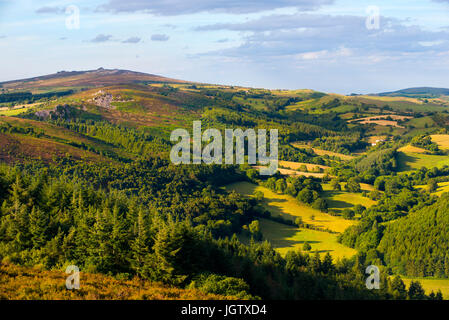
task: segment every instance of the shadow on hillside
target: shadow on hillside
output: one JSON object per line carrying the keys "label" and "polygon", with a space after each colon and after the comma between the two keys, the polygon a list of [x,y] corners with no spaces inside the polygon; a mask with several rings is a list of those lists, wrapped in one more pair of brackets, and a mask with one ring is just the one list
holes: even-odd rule
{"label": "shadow on hillside", "polygon": [[314,250],[310,252],[313,253],[320,253],[318,254],[327,253],[331,253],[334,251],[332,250]]}
{"label": "shadow on hillside", "polygon": [[[268,240],[272,244],[273,248],[289,248],[293,249],[299,245],[302,245],[306,242],[312,245],[316,244],[321,243],[321,241],[311,240],[296,240],[288,239],[293,237],[300,232],[304,232],[303,230],[276,222],[264,219],[260,219],[263,221],[267,221],[269,223],[264,225],[261,229],[264,239],[262,240]],[[332,250],[324,251],[322,252],[331,252]]]}
{"label": "shadow on hillside", "polygon": [[405,171],[412,170],[413,168],[410,164],[418,162],[419,159],[418,158],[402,152],[400,152],[397,157],[398,163],[398,170],[401,171]]}
{"label": "shadow on hillside", "polygon": [[338,191],[325,191],[324,193],[327,201],[329,205],[329,208],[334,209],[339,209],[352,208],[354,204],[345,201],[333,199],[331,198],[333,197],[344,194],[346,192]]}

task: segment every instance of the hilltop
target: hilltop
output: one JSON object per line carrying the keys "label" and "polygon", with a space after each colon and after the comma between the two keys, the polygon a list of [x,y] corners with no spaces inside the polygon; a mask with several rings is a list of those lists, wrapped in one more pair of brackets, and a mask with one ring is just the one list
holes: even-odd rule
{"label": "hilltop", "polygon": [[183,83],[187,82],[168,78],[156,75],[126,70],[100,68],[96,70],[82,71],[61,71],[54,74],[19,80],[0,82],[0,87],[7,92],[13,91],[25,90],[36,91],[48,90],[52,88],[72,88],[95,87],[120,84],[157,82],[160,83]]}

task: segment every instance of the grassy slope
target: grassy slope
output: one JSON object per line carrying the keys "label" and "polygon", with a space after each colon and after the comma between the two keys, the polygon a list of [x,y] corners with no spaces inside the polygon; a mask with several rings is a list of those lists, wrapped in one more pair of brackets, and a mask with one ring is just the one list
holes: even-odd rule
{"label": "grassy slope", "polygon": [[331,167],[313,164],[296,162],[288,161],[279,161],[279,166],[282,167],[288,168],[294,170],[299,170],[301,166],[306,166],[308,171],[314,171],[318,168],[322,169],[323,170],[329,169]]}
{"label": "grassy slope", "polygon": [[[336,212],[340,212],[346,208],[351,208],[358,204],[362,205],[368,208],[377,203],[369,198],[364,197],[359,193],[354,193],[343,191],[335,191],[331,189],[330,184],[324,184],[323,187],[325,197],[327,200],[329,205],[329,209]],[[371,191],[374,189],[371,185],[365,184],[361,184],[362,190],[367,191]],[[342,183],[342,188],[344,185]]]}
{"label": "grassy slope", "polygon": [[[440,182],[439,184],[438,182],[438,187],[436,191],[436,192],[432,193],[439,196],[446,192],[449,192],[449,182]],[[428,187],[425,185],[418,185],[414,187],[420,189],[426,189],[427,191]]]}
{"label": "grassy slope", "polygon": [[444,150],[448,150],[449,148],[449,135],[441,134],[437,134],[439,135],[431,135],[432,141],[438,144],[439,148]]}
{"label": "grassy slope", "polygon": [[[55,107],[56,105],[66,103],[85,106],[87,111],[100,116],[109,122],[127,125],[132,127],[149,126],[177,127],[185,125],[190,121],[190,126],[193,118],[197,119],[201,116],[199,112],[196,108],[190,107],[185,107],[186,104],[191,105],[196,105],[200,101],[207,101],[208,99],[195,93],[185,92],[180,91],[166,94],[160,89],[147,85],[128,84],[91,89],[77,93],[68,97],[62,98],[47,104],[47,108]],[[100,90],[113,96],[114,100],[108,108],[96,105],[93,100]]]}
{"label": "grassy slope", "polygon": [[15,109],[2,108],[0,111],[0,115],[7,116],[15,116],[19,115],[23,113],[29,109],[28,107],[25,107],[21,108],[13,108]]}
{"label": "grassy slope", "polygon": [[0,117],[0,124],[5,123],[17,128],[27,129],[28,128],[33,128],[41,131],[44,135],[38,138],[32,136],[14,133],[12,134],[7,133],[1,134],[0,154],[0,158],[7,162],[12,162],[17,160],[41,159],[44,161],[52,161],[53,157],[60,157],[69,154],[75,159],[79,160],[96,161],[105,161],[109,162],[111,161],[95,153],[74,146],[82,143],[86,146],[98,151],[107,151],[122,155],[123,151],[99,140],[76,133],[64,128],[59,127],[48,123],[25,119],[9,117]]}
{"label": "grassy slope", "polygon": [[402,172],[405,171],[409,171],[423,167],[429,168],[436,167],[442,167],[445,165],[449,165],[449,157],[442,155],[431,155],[423,154],[408,152],[399,152],[397,157],[398,163],[398,171]]}
{"label": "grassy slope", "polygon": [[338,235],[320,231],[305,229],[299,229],[295,227],[289,226],[265,219],[260,219],[260,225],[261,231],[265,239],[269,240],[273,246],[281,255],[285,255],[288,251],[302,249],[304,242],[308,242],[312,246],[311,253],[319,252],[321,254],[328,252],[336,259],[345,257],[349,258],[355,254],[356,250],[345,246],[337,242],[337,236]]}
{"label": "grassy slope", "polygon": [[[256,191],[261,191],[264,193],[266,209],[271,212],[273,216],[281,216],[290,219],[294,221],[297,217],[301,217],[304,223],[310,224],[322,228],[327,228],[336,232],[343,232],[348,227],[354,224],[354,221],[347,220],[321,212],[305,205],[301,205],[296,199],[288,195],[277,194],[266,188],[246,182],[239,182],[227,186],[227,190],[235,190],[235,191],[245,195],[252,195]],[[310,216],[315,216],[313,221]]]}
{"label": "grassy slope", "polygon": [[[307,241],[312,247],[312,253],[317,251],[323,253],[329,252],[335,259],[345,257],[352,257],[357,251],[347,247],[337,242],[337,235],[326,232],[293,227],[265,219],[260,219],[260,225],[264,238],[271,242],[274,248],[283,255],[290,250],[295,250],[302,249],[303,244]],[[265,188],[245,182],[241,182],[228,185],[227,190],[233,190],[246,195],[251,195],[254,190],[259,190],[264,193],[266,204],[266,208],[271,211],[273,215],[280,215],[293,218],[301,216],[304,222],[318,226],[341,232],[355,222],[332,216],[306,206],[300,205],[296,200],[289,196],[276,194]],[[315,215],[315,221],[310,219],[311,214]]]}
{"label": "grassy slope", "polygon": [[399,152],[408,153],[416,153],[423,154],[429,152],[425,149],[421,148],[410,145],[407,145],[398,149]]}
{"label": "grassy slope", "polygon": [[320,149],[316,148],[311,148],[310,146],[299,143],[292,143],[292,146],[299,148],[312,149],[316,154],[321,156],[324,155],[334,156],[339,158],[342,160],[350,160],[354,158],[354,156],[337,153],[330,151]]}
{"label": "grassy slope", "polygon": [[68,145],[43,138],[37,138],[29,136],[14,134],[4,134],[0,133],[0,139],[2,143],[0,146],[0,160],[9,163],[20,161],[27,161],[31,159],[47,162],[52,161],[54,157],[62,157],[69,155],[76,160],[83,160],[89,162],[93,162],[110,161],[103,157],[92,152],[76,148]]}

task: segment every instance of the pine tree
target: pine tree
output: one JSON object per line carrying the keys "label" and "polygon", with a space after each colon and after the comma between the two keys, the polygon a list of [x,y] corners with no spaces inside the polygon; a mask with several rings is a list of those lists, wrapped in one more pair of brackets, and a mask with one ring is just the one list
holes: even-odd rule
{"label": "pine tree", "polygon": [[49,219],[47,214],[33,206],[30,216],[30,228],[29,228],[34,249],[35,248],[40,248],[44,246],[46,242],[48,237],[47,232],[49,223]]}
{"label": "pine tree", "polygon": [[329,252],[327,252],[323,260],[322,265],[321,267],[323,272],[327,274],[330,273],[332,273],[334,269],[334,267],[333,263],[332,258]]}
{"label": "pine tree", "polygon": [[13,216],[14,218],[12,222],[12,227],[15,239],[15,241],[18,245],[24,249],[32,246],[30,228],[30,222],[28,208],[24,205],[17,202],[18,206],[14,211]]}
{"label": "pine tree", "polygon": [[98,271],[102,272],[106,272],[113,269],[113,264],[114,259],[113,252],[112,239],[111,241],[112,226],[110,220],[111,216],[109,212],[108,208],[105,207],[102,211],[98,210],[96,216],[96,221],[94,225],[91,244],[89,249],[90,253],[90,257],[93,261],[93,264],[97,267]]}
{"label": "pine tree", "polygon": [[447,278],[448,276],[449,278],[449,255],[447,254],[446,254],[444,262],[444,272]]}
{"label": "pine tree", "polygon": [[411,281],[410,286],[408,292],[408,298],[411,300],[421,300],[425,298],[425,292],[420,282],[416,281]]}
{"label": "pine tree", "polygon": [[112,247],[112,254],[114,262],[115,268],[122,271],[126,270],[127,261],[127,257],[129,250],[128,242],[130,234],[129,233],[129,229],[127,225],[125,215],[120,214],[117,204],[113,209],[113,217],[111,237]]}
{"label": "pine tree", "polygon": [[175,261],[182,247],[180,240],[175,233],[174,223],[170,221],[166,224],[160,224],[153,247],[154,254],[147,257],[145,268],[146,273],[150,272],[149,277],[150,275],[151,280],[158,280],[172,285],[180,284],[186,277],[179,275]]}
{"label": "pine tree", "polygon": [[20,206],[20,204],[27,204],[28,193],[26,188],[24,184],[22,176],[18,174],[17,173],[15,181],[11,186],[11,192],[10,190],[11,195],[10,199],[13,204],[15,209],[16,209],[17,211]]}
{"label": "pine tree", "polygon": [[390,284],[390,290],[392,294],[395,299],[400,299],[402,300],[407,298],[407,292],[406,287],[400,276],[395,276],[397,277],[394,277]]}
{"label": "pine tree", "polygon": [[318,252],[315,252],[315,254],[312,261],[312,269],[314,273],[320,273],[322,270],[322,266],[320,256]]}
{"label": "pine tree", "polygon": [[137,222],[137,235],[133,242],[131,246],[132,252],[132,266],[140,276],[143,272],[143,268],[145,260],[147,256],[150,252],[149,247],[149,238],[147,220],[143,210],[141,208],[138,213]]}

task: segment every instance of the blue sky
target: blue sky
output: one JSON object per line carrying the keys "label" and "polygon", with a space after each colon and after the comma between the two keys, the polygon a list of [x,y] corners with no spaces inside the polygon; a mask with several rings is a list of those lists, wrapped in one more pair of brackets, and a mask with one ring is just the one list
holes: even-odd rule
{"label": "blue sky", "polygon": [[[338,93],[370,93],[419,86],[449,87],[449,0],[378,0],[366,1],[344,0],[188,0],[96,0],[92,1],[0,0],[0,81],[16,79],[52,73],[62,70],[87,70],[101,67],[127,69],[192,81],[257,87],[295,89],[305,88]],[[366,22],[374,12],[367,9],[372,6],[380,12],[379,27],[367,27]],[[74,6],[79,12],[79,28],[70,28],[74,11],[66,10]]]}

